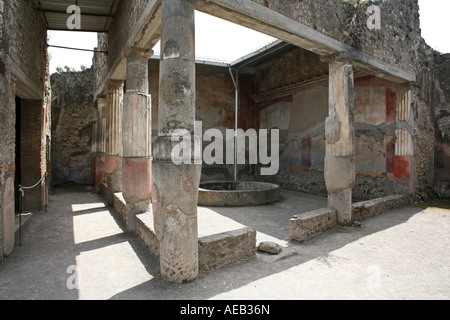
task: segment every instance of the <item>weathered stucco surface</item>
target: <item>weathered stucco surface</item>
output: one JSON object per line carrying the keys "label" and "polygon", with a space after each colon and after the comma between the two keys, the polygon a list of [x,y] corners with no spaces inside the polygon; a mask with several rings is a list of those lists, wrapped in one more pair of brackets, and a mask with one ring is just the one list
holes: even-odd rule
{"label": "weathered stucco surface", "polygon": [[[33,135],[38,146],[36,153],[24,155],[25,160],[34,160],[33,164],[36,175],[40,175],[46,170],[45,151],[47,140],[47,122],[45,122],[45,109],[48,105],[47,98],[50,94],[46,85],[47,73],[46,29],[32,1],[0,0],[0,135],[1,139],[0,144],[0,245],[3,255],[9,255],[14,249],[14,218],[17,187],[19,182],[14,180],[21,176],[16,172],[17,168],[16,157],[19,151],[20,146],[16,145],[16,96],[33,104],[38,108],[38,114],[43,117],[39,126],[34,128]],[[44,192],[41,192],[37,200],[41,203]],[[26,127],[26,122],[20,125]]]}
{"label": "weathered stucco surface", "polygon": [[[381,60],[391,64],[405,71],[415,72],[415,60],[417,56],[417,49],[422,41],[419,31],[420,24],[418,10],[419,9],[417,0],[384,1],[372,1],[380,7],[381,17],[381,32],[370,30],[366,27],[367,16],[363,10],[359,12],[351,5],[341,0],[310,0],[294,1],[272,0],[250,0],[255,2],[303,24],[346,44],[363,51]],[[350,30],[348,24],[355,14],[357,14],[356,27]],[[402,50],[397,50],[399,43],[402,43]]]}
{"label": "weathered stucco surface", "polygon": [[434,190],[439,196],[446,197],[450,197],[450,75],[450,54],[442,55],[436,54],[435,59],[435,70],[437,78],[435,83],[433,101],[434,101],[435,123],[435,138],[434,161]]}
{"label": "weathered stucco surface", "polygon": [[56,73],[51,76],[52,92],[52,169],[52,184],[57,185],[69,182],[81,184],[94,184],[93,177],[94,169],[91,162],[91,157],[94,129],[94,124],[97,119],[97,108],[93,100],[93,94],[92,90],[94,81],[94,76],[92,68],[82,72],[68,72]]}
{"label": "weathered stucco surface", "polygon": [[[328,112],[328,74],[327,63],[321,62],[317,55],[304,53],[303,49],[296,49],[268,61],[257,67],[254,91],[257,97],[266,97],[257,103],[260,128],[280,128],[281,136],[280,172],[275,176],[261,178],[271,180],[292,189],[325,194],[326,189],[323,177],[325,150],[324,125]],[[356,130],[356,165],[357,177],[353,191],[355,199],[371,199],[392,194],[393,190],[393,162],[395,143],[395,86],[391,83],[369,75],[360,75],[355,80],[355,105],[354,114]],[[295,64],[286,62],[296,56],[301,57]],[[308,79],[312,84],[303,86],[298,85]]]}

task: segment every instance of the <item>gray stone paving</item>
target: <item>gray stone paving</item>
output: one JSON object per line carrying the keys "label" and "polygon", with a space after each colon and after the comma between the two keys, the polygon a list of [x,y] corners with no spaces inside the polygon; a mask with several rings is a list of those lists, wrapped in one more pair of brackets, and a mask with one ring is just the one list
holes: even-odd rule
{"label": "gray stone paving", "polygon": [[[202,208],[198,211],[213,210],[225,220],[255,228],[258,232],[258,241],[271,240],[283,245],[279,256],[260,253],[254,259],[200,275],[195,281],[182,285],[170,283],[161,279],[157,262],[147,251],[135,234],[127,232],[123,224],[105,203],[103,198],[86,187],[53,189],[48,212],[35,212],[22,229],[22,247],[16,246],[13,254],[4,260],[0,273],[0,299],[53,299],[57,300],[88,299],[182,299],[202,300],[207,299],[259,300],[300,299],[450,299],[450,210],[430,207],[411,206],[393,210],[363,221],[360,227],[336,227],[305,243],[289,242],[288,221],[294,210],[302,210],[298,201],[305,194],[283,191],[283,200],[273,205],[248,208],[224,208],[220,209]],[[308,211],[322,205],[323,198],[316,196],[307,197],[303,209]]]}

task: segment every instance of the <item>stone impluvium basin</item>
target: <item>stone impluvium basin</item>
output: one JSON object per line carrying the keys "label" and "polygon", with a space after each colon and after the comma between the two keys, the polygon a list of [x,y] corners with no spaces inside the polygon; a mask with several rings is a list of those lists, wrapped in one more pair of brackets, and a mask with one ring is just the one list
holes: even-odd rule
{"label": "stone impluvium basin", "polygon": [[253,206],[272,203],[280,200],[280,193],[279,186],[275,184],[265,182],[253,181],[240,181],[236,182],[232,181],[210,181],[200,183],[198,202],[198,205],[211,206]]}

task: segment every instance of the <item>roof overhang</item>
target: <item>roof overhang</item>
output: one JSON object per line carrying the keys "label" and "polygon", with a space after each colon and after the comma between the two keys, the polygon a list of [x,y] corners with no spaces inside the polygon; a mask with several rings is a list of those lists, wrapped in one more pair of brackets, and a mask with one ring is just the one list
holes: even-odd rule
{"label": "roof overhang", "polygon": [[[48,30],[73,31],[96,32],[107,32],[115,15],[117,8],[122,0],[98,0],[94,1],[90,0],[34,0],[36,6],[41,15],[41,17]],[[67,20],[74,14],[71,11],[67,14],[68,8],[73,5],[77,5],[80,9],[80,13],[81,29],[74,29],[70,30],[67,25]]]}

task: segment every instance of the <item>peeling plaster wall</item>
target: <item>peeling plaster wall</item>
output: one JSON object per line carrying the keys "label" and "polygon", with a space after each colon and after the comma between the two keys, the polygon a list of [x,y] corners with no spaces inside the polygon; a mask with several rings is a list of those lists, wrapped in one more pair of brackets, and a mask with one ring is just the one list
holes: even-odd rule
{"label": "peeling plaster wall", "polygon": [[[257,66],[255,77],[256,116],[258,120],[257,129],[280,129],[280,170],[275,176],[259,176],[259,168],[255,172],[258,179],[277,183],[286,188],[316,193],[326,193],[323,171],[325,152],[324,123],[328,113],[328,63],[321,61],[318,55],[302,49],[296,48]],[[307,85],[316,81],[319,83]],[[306,82],[306,86],[301,85]]]}
{"label": "peeling plaster wall", "polygon": [[[327,194],[323,173],[325,153],[324,123],[328,113],[328,64],[320,61],[319,57],[300,49],[295,49],[257,67],[255,83],[256,97],[267,97],[257,103],[257,115],[260,129],[280,128],[280,170],[276,176],[262,176],[257,179],[275,182],[290,189]],[[354,112],[356,140],[356,181],[353,193],[355,199],[365,200],[393,194],[396,115],[396,88],[393,84],[372,76],[367,75],[355,77],[355,107]],[[279,92],[285,89],[285,97]],[[297,83],[304,84],[295,89]]]}
{"label": "peeling plaster wall", "polygon": [[393,194],[395,143],[396,117],[396,87],[392,84],[388,82],[372,76],[366,76],[355,79],[355,106],[354,115],[355,119],[356,149],[356,180],[353,192],[355,200],[364,200],[373,199]]}
{"label": "peeling plaster wall", "polygon": [[[413,116],[412,126],[414,151],[412,157],[411,187],[408,192],[414,195],[414,199],[419,200],[428,198],[433,195],[432,186],[432,178],[434,174],[434,125],[433,121],[434,113],[429,92],[432,88],[434,77],[432,72],[434,61],[433,53],[421,37],[418,0],[374,1],[374,4],[379,6],[381,14],[381,30],[369,30],[366,24],[367,20],[364,10],[357,13],[353,7],[341,0],[313,0],[293,1],[271,0],[251,0],[325,34],[341,42],[412,74],[416,75],[417,81],[411,89],[412,94],[411,105]],[[355,27],[349,30],[348,23],[356,13]]]}
{"label": "peeling plaster wall", "polygon": [[52,146],[52,185],[58,185],[69,182],[86,185],[92,185],[94,182],[94,170],[91,160],[91,155],[94,131],[94,125],[97,119],[97,108],[93,98],[93,92],[94,74],[92,69],[86,69],[85,71],[79,72],[68,72],[56,73],[51,76],[51,80],[53,96],[52,109],[52,135],[53,139]]}
{"label": "peeling plaster wall", "polygon": [[17,85],[17,79],[13,73],[15,71],[9,60],[10,58],[32,82],[36,87],[40,88],[44,97],[46,75],[47,57],[45,44],[46,42],[46,30],[32,4],[32,1],[26,0],[0,0],[0,33],[1,37],[0,46],[0,108],[1,116],[0,127],[2,140],[1,147],[1,162],[14,163],[15,155],[14,157],[15,135],[14,129],[15,121],[15,96]]}
{"label": "peeling plaster wall", "polygon": [[[48,97],[50,93],[46,85],[47,75],[46,70],[48,61],[46,51],[46,30],[31,0],[0,0],[0,135],[1,139],[0,144],[0,244],[3,255],[9,255],[14,247],[14,223],[15,201],[16,154],[18,146],[16,146],[16,110],[15,95],[25,99],[37,99],[36,95],[40,97],[37,107],[39,111],[44,110],[48,105]],[[38,158],[36,172],[45,171],[45,158],[41,149],[31,156]],[[43,142],[48,133],[46,125],[43,121],[36,133],[43,149],[47,144]]]}

